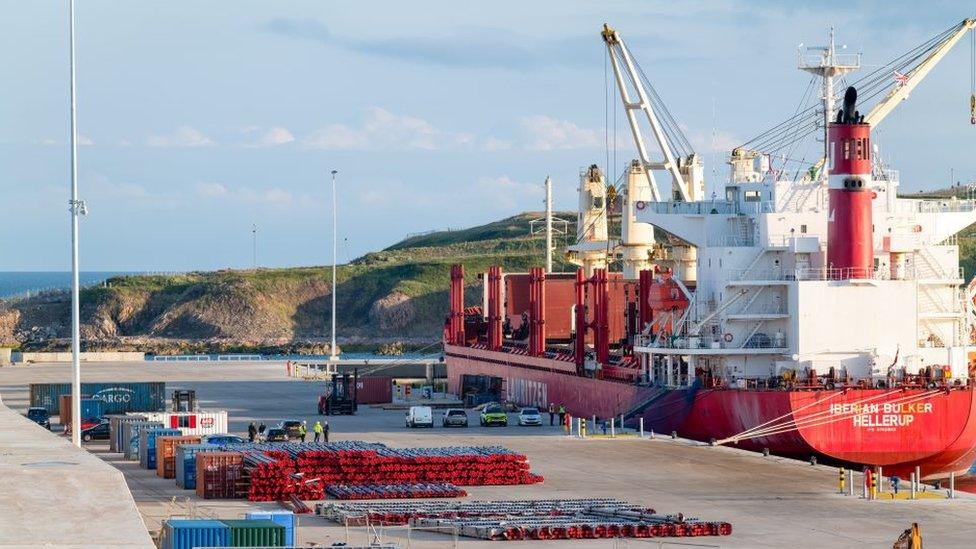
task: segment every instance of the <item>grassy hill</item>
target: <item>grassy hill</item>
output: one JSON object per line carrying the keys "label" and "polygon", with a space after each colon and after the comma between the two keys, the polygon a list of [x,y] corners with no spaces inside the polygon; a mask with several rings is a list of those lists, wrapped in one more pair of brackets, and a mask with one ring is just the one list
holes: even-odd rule
{"label": "grassy hill", "polygon": [[[135,347],[172,351],[247,349],[285,349],[320,350],[330,331],[331,299],[331,267],[301,267],[280,269],[234,270],[166,275],[126,276],[109,279],[105,284],[82,291],[82,334],[89,348]],[[541,217],[540,213],[525,213],[507,219],[462,230],[440,231],[412,236],[384,250],[367,254],[338,268],[336,294],[340,343],[372,345],[396,341],[429,342],[439,339],[448,301],[449,266],[455,263],[465,264],[470,285],[478,284],[477,274],[496,264],[512,272],[543,264],[544,236],[530,234],[530,220]],[[62,292],[0,304],[0,344],[37,348],[62,347],[69,334],[68,296]],[[474,292],[468,292],[472,303],[478,300]],[[561,214],[564,219],[576,219],[570,214]]]}

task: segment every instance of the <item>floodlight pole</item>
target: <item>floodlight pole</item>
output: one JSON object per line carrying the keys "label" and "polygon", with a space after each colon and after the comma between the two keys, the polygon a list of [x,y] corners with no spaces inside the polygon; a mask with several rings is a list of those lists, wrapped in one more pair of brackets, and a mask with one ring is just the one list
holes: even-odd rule
{"label": "floodlight pole", "polygon": [[332,271],[331,301],[332,307],[330,359],[334,361],[338,360],[338,355],[336,351],[336,307],[337,269],[337,203],[336,180],[337,170],[332,170],[332,221],[333,227],[332,234],[333,238]]}
{"label": "floodlight pole", "polygon": [[74,0],[69,0],[69,36],[70,98],[70,138],[71,160],[71,197],[69,203],[69,209],[71,213],[71,255],[72,273],[71,304],[72,386],[71,414],[72,422],[72,444],[81,447],[81,384],[80,361],[80,292],[79,269],[79,216],[86,213],[84,201],[79,200],[77,178],[78,167],[77,156],[76,90],[75,79],[75,31]]}

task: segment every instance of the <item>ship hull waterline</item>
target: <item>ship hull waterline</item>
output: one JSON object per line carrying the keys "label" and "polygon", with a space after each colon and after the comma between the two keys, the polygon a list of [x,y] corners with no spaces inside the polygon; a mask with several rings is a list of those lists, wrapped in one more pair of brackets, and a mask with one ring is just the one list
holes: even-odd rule
{"label": "ship hull waterline", "polygon": [[[952,472],[965,473],[976,459],[976,399],[973,390],[885,389],[786,390],[710,389],[691,388],[665,389],[581,377],[570,374],[566,362],[446,344],[445,357],[450,391],[458,393],[463,375],[488,375],[503,379],[504,398],[524,405],[546,406],[550,403],[562,405],[573,416],[608,418],[626,414],[631,425],[643,417],[645,432],[670,433],[705,442],[746,434],[730,446],[756,451],[767,449],[774,454],[806,459],[814,455],[853,465],[881,465],[887,475],[907,476],[919,466],[923,478],[942,478]],[[749,429],[764,428],[763,436],[749,438]]]}

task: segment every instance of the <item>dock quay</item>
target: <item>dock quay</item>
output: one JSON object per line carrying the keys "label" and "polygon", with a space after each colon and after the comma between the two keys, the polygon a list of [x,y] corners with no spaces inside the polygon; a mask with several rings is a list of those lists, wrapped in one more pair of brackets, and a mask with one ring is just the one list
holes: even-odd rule
{"label": "dock quay", "polygon": [[[819,547],[823,548],[890,547],[899,534],[914,522],[920,523],[925,543],[934,547],[971,547],[971,530],[966,527],[976,509],[976,497],[958,491],[956,499],[926,497],[915,500],[880,497],[875,501],[838,493],[837,468],[726,447],[714,447],[668,436],[580,439],[555,426],[520,427],[512,413],[508,427],[479,427],[477,412],[468,409],[470,427],[446,429],[440,426],[440,412],[432,429],[405,429],[402,411],[363,405],[355,416],[328,416],[333,441],[364,440],[401,448],[459,445],[502,446],[528,456],[533,471],[545,477],[544,483],[516,486],[465,486],[471,501],[526,499],[614,498],[660,510],[731,523],[732,535],[694,540],[706,546],[733,548]],[[98,471],[82,481],[63,472],[31,487],[16,491],[15,498],[24,506],[0,523],[6,537],[51,509],[53,501],[79,501],[89,522],[106,515],[119,530],[135,528],[126,509],[137,509],[143,520],[139,536],[160,531],[162,522],[178,515],[232,520],[252,511],[282,509],[278,503],[237,500],[205,499],[110,451],[105,440],[85,443],[86,452],[75,450],[64,440],[15,416],[26,411],[28,383],[68,380],[69,364],[34,364],[27,367],[0,369],[0,394],[11,411],[0,414],[0,442],[6,447],[58,443],[58,460],[85,461],[85,471]],[[286,376],[283,363],[223,362],[206,365],[187,363],[157,364],[141,361],[128,363],[92,363],[83,367],[83,381],[166,381],[168,390],[191,389],[211,407],[230,410],[229,432],[244,434],[250,421],[272,423],[286,419],[306,420],[310,426],[323,419],[315,408],[322,386]],[[295,530],[300,543],[365,545],[368,533],[364,527],[344,527],[317,516],[302,515]],[[411,530],[405,526],[385,529],[382,541],[406,547],[436,549],[456,546],[449,535]],[[526,540],[503,543],[507,547],[610,547],[610,540]],[[103,530],[106,543],[83,543],[78,546],[107,547],[122,536],[115,530]],[[456,547],[480,547],[486,542],[462,538]],[[93,492],[92,498],[73,499],[75,489]],[[35,480],[15,476],[15,487]],[[689,543],[685,540],[658,538],[667,543]],[[61,515],[56,523],[67,524],[71,517]],[[7,421],[20,424],[15,433]],[[51,493],[66,495],[52,500]]]}

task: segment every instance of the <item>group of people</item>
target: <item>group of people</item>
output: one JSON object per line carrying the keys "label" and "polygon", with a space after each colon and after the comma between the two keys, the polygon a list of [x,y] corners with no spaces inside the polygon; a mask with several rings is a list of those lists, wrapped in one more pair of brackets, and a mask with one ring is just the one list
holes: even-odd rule
{"label": "group of people", "polygon": [[[329,442],[329,432],[330,428],[327,420],[323,421],[316,421],[312,429],[313,432],[314,442]],[[256,427],[254,421],[250,423],[248,429],[248,438],[249,442],[264,442],[267,428],[263,421]],[[306,421],[302,421],[298,428],[298,436],[301,442],[305,442],[308,431]]]}
{"label": "group of people", "polygon": [[559,425],[563,425],[565,423],[566,411],[565,406],[560,405],[550,402],[548,406],[548,410],[550,422],[550,426],[554,425],[556,415],[558,415],[559,421]]}

